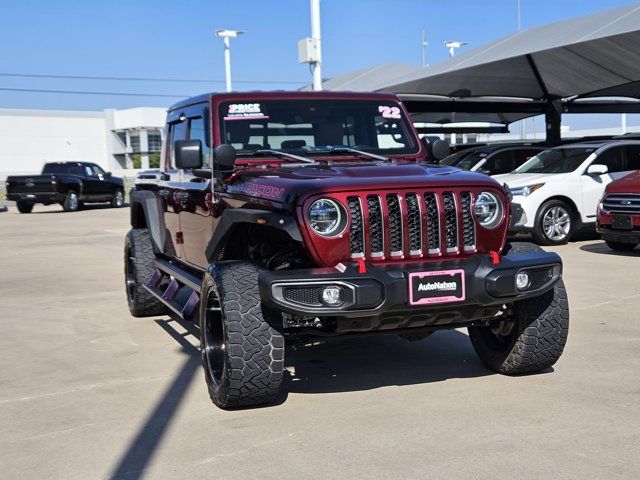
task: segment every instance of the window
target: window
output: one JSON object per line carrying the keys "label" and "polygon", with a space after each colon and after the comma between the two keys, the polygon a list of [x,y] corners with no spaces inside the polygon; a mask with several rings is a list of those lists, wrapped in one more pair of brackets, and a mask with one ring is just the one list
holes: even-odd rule
{"label": "window", "polygon": [[162,145],[162,141],[160,133],[148,133],[148,151],[151,152],[159,152],[161,149]]}
{"label": "window", "polygon": [[170,140],[170,159],[171,167],[175,168],[174,142],[177,140],[184,140],[186,135],[186,122],[182,122],[176,123],[171,125]]}
{"label": "window", "polygon": [[502,174],[511,172],[514,168],[513,159],[513,152],[509,150],[497,153],[487,160],[487,164],[482,168],[480,169],[481,171],[486,170],[492,175]]}
{"label": "window", "polygon": [[640,145],[632,145],[624,147],[626,155],[626,162],[625,171],[636,170],[640,170]]}
{"label": "window", "polygon": [[595,148],[552,148],[541,152],[516,169],[513,173],[567,173],[575,171],[595,150]]}
{"label": "window", "polygon": [[191,118],[189,121],[189,140],[200,140],[201,142],[203,158],[203,164],[206,168],[211,166],[210,152],[210,148],[208,145],[206,128],[204,119],[201,116],[196,118]]}
{"label": "window", "polygon": [[44,166],[42,174],[63,174],[80,175],[84,175],[83,169],[76,163],[49,163]]}
{"label": "window", "polygon": [[523,150],[514,150],[514,168],[517,168],[533,157],[542,151],[538,149],[527,149]]}
{"label": "window", "polygon": [[595,160],[592,164],[605,165],[608,167],[608,172],[612,173],[624,171],[623,150],[621,147],[615,147],[607,150],[601,153]]}
{"label": "window", "polygon": [[139,135],[130,135],[130,145],[133,152],[139,152],[140,150],[140,139]]}
{"label": "window", "polygon": [[105,174],[104,170],[100,167],[97,165],[93,164],[89,164],[84,168],[89,168],[90,172],[91,170],[91,175],[102,176],[100,175],[104,176]]}

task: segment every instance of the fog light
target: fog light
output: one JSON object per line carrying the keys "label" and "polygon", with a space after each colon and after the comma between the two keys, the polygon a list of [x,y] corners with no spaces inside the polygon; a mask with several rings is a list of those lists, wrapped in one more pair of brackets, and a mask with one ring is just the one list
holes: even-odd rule
{"label": "fog light", "polygon": [[516,286],[519,290],[523,290],[527,288],[529,286],[530,282],[530,278],[528,272],[524,271],[522,271],[517,273],[516,278]]}
{"label": "fog light", "polygon": [[339,305],[342,301],[342,287],[336,286],[328,286],[323,288],[322,293],[322,299],[325,304],[330,305]]}

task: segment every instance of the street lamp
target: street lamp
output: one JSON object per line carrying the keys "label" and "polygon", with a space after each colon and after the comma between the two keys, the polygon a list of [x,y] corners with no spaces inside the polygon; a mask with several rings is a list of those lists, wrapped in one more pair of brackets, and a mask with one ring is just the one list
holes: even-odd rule
{"label": "street lamp", "polygon": [[443,44],[445,47],[449,49],[449,56],[454,58],[455,54],[455,49],[461,48],[463,46],[468,44],[470,42],[460,41],[444,41]]}
{"label": "street lamp", "polygon": [[231,78],[230,51],[230,38],[236,38],[240,35],[244,33],[244,31],[240,30],[218,29],[215,33],[216,36],[223,38],[224,45],[225,49],[225,68],[226,90],[228,92],[232,91]]}

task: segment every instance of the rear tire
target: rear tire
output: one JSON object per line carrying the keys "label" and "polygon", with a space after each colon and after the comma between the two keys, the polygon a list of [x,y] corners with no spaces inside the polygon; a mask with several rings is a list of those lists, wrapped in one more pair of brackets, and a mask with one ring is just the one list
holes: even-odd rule
{"label": "rear tire", "polygon": [[639,244],[635,243],[626,243],[606,240],[605,242],[610,249],[617,251],[630,251],[635,249],[635,247]]}
{"label": "rear tire", "polygon": [[155,255],[150,237],[147,229],[131,229],[125,238],[124,261],[125,284],[128,304],[131,314],[135,317],[143,317],[168,314],[167,308],[143,287],[148,281],[155,270],[154,263]]}
{"label": "rear tire", "polygon": [[66,195],[65,199],[62,204],[62,206],[65,212],[73,212],[78,210],[80,206],[80,202],[77,193],[73,190],[69,190]]}
{"label": "rear tire", "polygon": [[[540,371],[548,368],[555,364],[562,354],[567,340],[569,324],[569,311],[566,291],[561,278],[551,290],[537,297],[513,303],[513,313],[502,322],[489,326],[469,327],[469,337],[476,352],[487,367],[501,374],[512,375]],[[534,245],[525,243],[516,243],[506,246],[505,254],[531,253],[544,250]]]}
{"label": "rear tire", "polygon": [[542,205],[537,213],[533,232],[533,236],[536,242],[540,245],[561,245],[567,243],[571,238],[575,230],[577,214],[571,207],[561,200],[550,200]]}
{"label": "rear tire", "polygon": [[200,312],[201,350],[205,377],[212,402],[220,408],[251,406],[273,402],[279,393],[284,367],[284,337],[265,320],[258,289],[258,267],[252,263],[241,261],[228,261],[210,265],[205,275],[201,291]]}
{"label": "rear tire", "polygon": [[31,213],[34,207],[34,204],[20,201],[19,200],[16,204],[18,211],[23,214],[27,214]]}
{"label": "rear tire", "polygon": [[119,208],[123,207],[124,203],[124,194],[122,190],[118,189],[113,193],[113,194],[111,202],[111,207],[114,208]]}

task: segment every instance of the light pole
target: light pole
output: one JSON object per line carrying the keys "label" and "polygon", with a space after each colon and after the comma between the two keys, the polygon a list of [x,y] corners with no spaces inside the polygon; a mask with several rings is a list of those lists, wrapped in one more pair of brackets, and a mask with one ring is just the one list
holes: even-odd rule
{"label": "light pole", "polygon": [[229,92],[232,90],[231,77],[230,50],[230,38],[236,38],[240,35],[244,33],[244,31],[240,30],[219,29],[215,33],[216,36],[223,38],[225,50],[224,54],[225,58],[225,69],[226,91]]}
{"label": "light pole", "polygon": [[[522,29],[521,5],[521,0],[517,0],[517,13],[518,31],[519,33]],[[520,139],[525,139],[526,135],[525,124],[525,119],[521,119],[519,127]]]}
{"label": "light pole", "polygon": [[468,44],[470,42],[462,41],[444,41],[443,44],[445,47],[449,49],[449,56],[454,58],[455,54],[455,50],[462,47],[463,46]]}
{"label": "light pole", "polygon": [[426,40],[426,34],[425,30],[422,30],[422,40],[421,44],[422,48],[422,66],[423,68],[427,66],[426,59],[426,52],[428,44]]}
{"label": "light pole", "polygon": [[310,0],[311,37],[301,39],[298,43],[298,55],[299,63],[307,63],[311,66],[313,78],[313,90],[318,91],[322,90],[322,80],[321,67],[322,57],[321,50],[320,5],[320,0]]}

